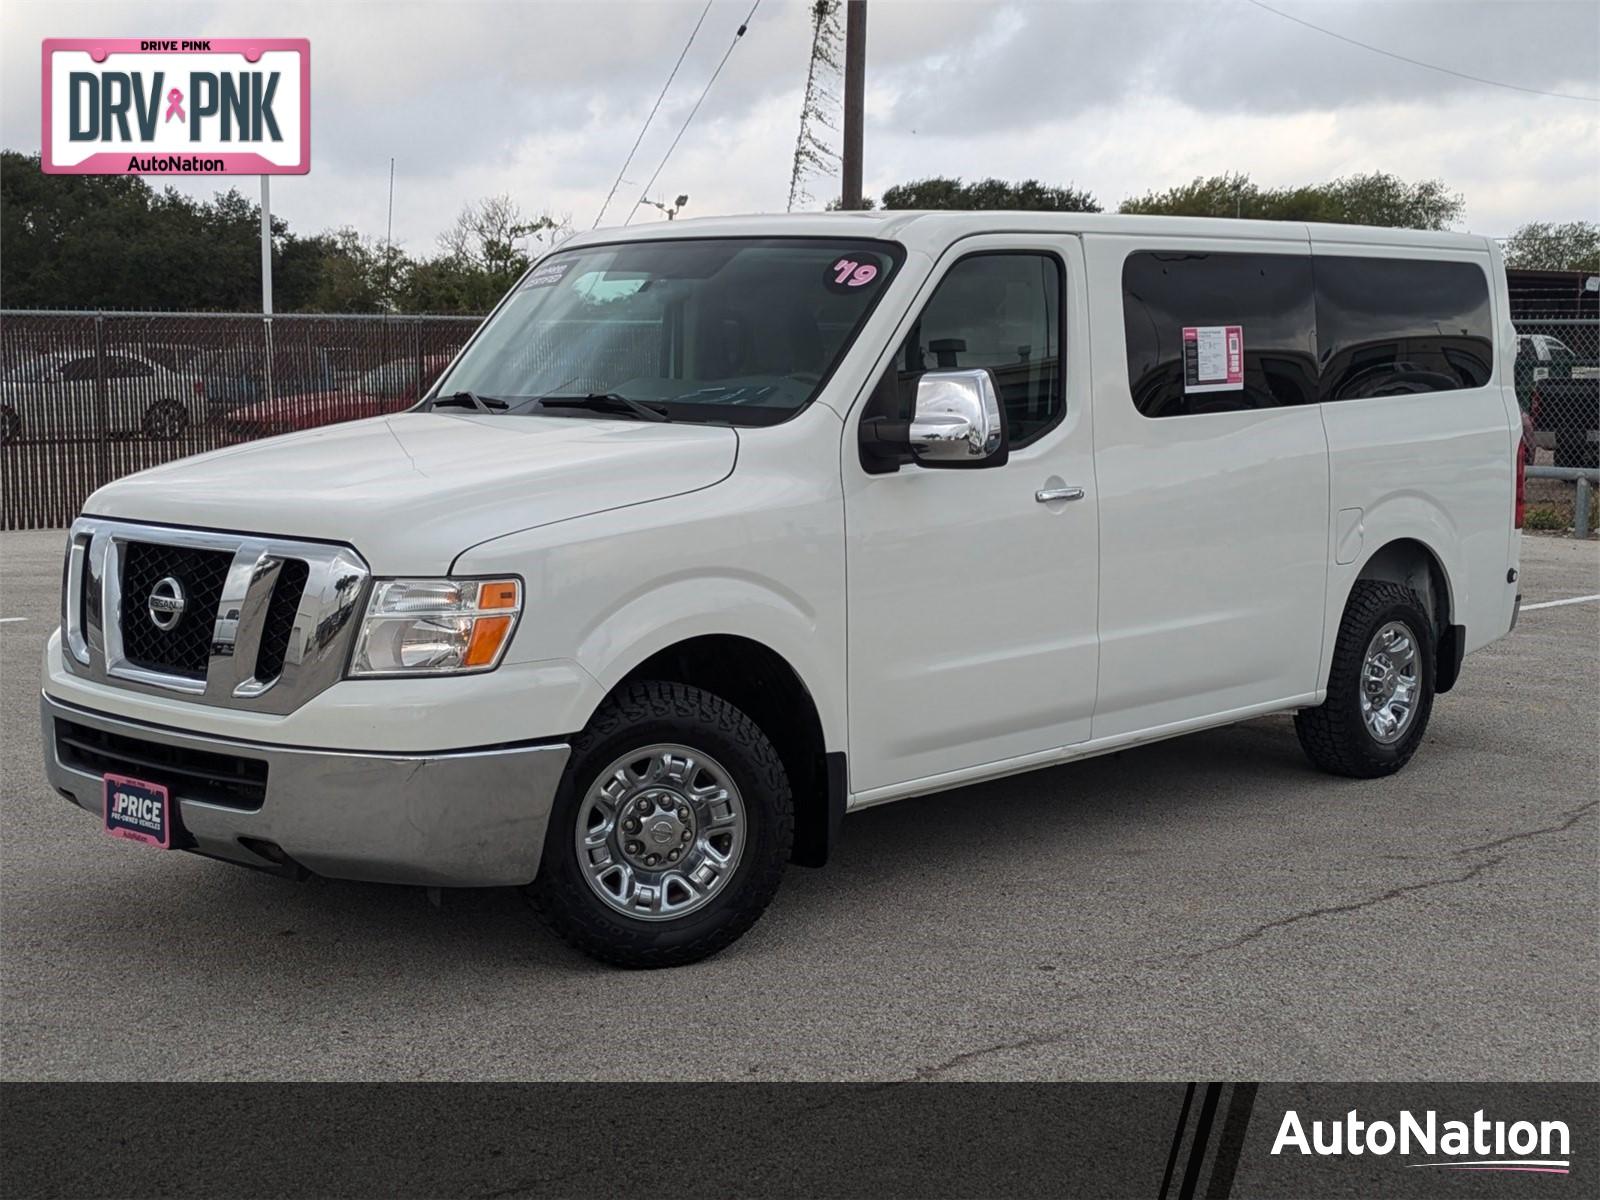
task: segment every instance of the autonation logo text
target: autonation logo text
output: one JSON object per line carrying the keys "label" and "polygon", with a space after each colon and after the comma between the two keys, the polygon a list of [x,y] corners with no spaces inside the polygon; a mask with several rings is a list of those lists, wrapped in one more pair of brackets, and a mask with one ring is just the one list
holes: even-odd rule
{"label": "autonation logo text", "polygon": [[1312,1120],[1308,1127],[1296,1110],[1286,1110],[1270,1153],[1276,1156],[1292,1150],[1308,1156],[1419,1155],[1439,1160],[1405,1164],[1411,1167],[1428,1167],[1474,1171],[1504,1171],[1566,1175],[1570,1170],[1570,1131],[1565,1121],[1490,1121],[1480,1109],[1469,1120],[1440,1120],[1436,1111],[1428,1110],[1420,1116],[1402,1109],[1395,1120],[1364,1120],[1355,1108],[1334,1121]]}

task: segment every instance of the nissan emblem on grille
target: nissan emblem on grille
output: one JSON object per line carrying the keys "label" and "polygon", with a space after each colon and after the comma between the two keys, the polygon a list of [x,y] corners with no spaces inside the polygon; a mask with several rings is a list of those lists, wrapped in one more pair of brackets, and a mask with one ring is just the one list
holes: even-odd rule
{"label": "nissan emblem on grille", "polygon": [[185,593],[179,581],[170,575],[159,580],[151,590],[147,603],[148,612],[151,622],[162,631],[170,631],[179,623],[186,606]]}

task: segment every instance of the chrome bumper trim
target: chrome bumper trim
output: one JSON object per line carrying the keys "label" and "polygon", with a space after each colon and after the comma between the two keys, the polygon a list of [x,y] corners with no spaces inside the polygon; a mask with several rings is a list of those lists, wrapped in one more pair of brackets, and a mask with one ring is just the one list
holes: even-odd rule
{"label": "chrome bumper trim", "polygon": [[172,785],[181,825],[203,855],[274,870],[281,865],[250,849],[249,841],[269,843],[312,872],[332,878],[432,886],[502,886],[529,883],[536,875],[549,815],[571,748],[563,743],[413,754],[367,753],[268,745],[192,734],[111,717],[41,695],[40,707],[45,767],[50,784],[98,819],[102,814],[103,778],[62,763],[57,753],[56,718],[117,735],[173,747],[264,761],[267,765],[266,796],[258,811],[246,811],[186,797],[182,783]]}

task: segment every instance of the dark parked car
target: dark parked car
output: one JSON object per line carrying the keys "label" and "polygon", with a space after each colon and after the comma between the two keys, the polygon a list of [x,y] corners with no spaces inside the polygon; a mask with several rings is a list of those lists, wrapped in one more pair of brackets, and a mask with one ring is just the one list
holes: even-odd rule
{"label": "dark parked car", "polygon": [[1587,468],[1600,467],[1600,376],[1576,376],[1562,379],[1543,379],[1535,384],[1530,398],[1529,417],[1535,429],[1553,432],[1555,441],[1554,461],[1557,466]]}

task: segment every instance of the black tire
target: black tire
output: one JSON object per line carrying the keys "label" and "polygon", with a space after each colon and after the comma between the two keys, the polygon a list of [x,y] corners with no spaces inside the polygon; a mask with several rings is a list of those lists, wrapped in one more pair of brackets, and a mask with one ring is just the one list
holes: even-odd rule
{"label": "black tire", "polygon": [[189,414],[187,409],[175,400],[163,399],[154,403],[145,412],[142,423],[142,432],[152,440],[175,440],[185,432],[189,423]]}
{"label": "black tire", "polygon": [[[1374,778],[1396,773],[1410,760],[1425,734],[1434,695],[1436,640],[1421,600],[1414,591],[1397,583],[1358,580],[1347,604],[1336,641],[1326,701],[1318,707],[1298,711],[1294,724],[1302,748],[1315,766],[1330,773],[1355,778]],[[1374,636],[1391,620],[1405,624],[1417,647],[1419,688],[1410,723],[1403,736],[1393,743],[1384,743],[1369,730],[1362,713],[1360,692],[1366,651]]]}
{"label": "black tire", "polygon": [[[777,890],[790,857],[795,830],[790,784],[776,750],[760,729],[739,709],[709,692],[682,684],[648,681],[627,685],[605,702],[574,742],[568,766],[553,806],[538,877],[528,888],[529,898],[543,922],[572,946],[601,961],[629,968],[655,968],[691,964],[723,950],[756,922]],[[743,799],[747,826],[743,851],[731,877],[702,907],[675,920],[636,919],[612,908],[596,894],[581,868],[575,845],[576,827],[585,794],[598,775],[622,754],[657,743],[678,743],[713,756],[733,778]]]}

